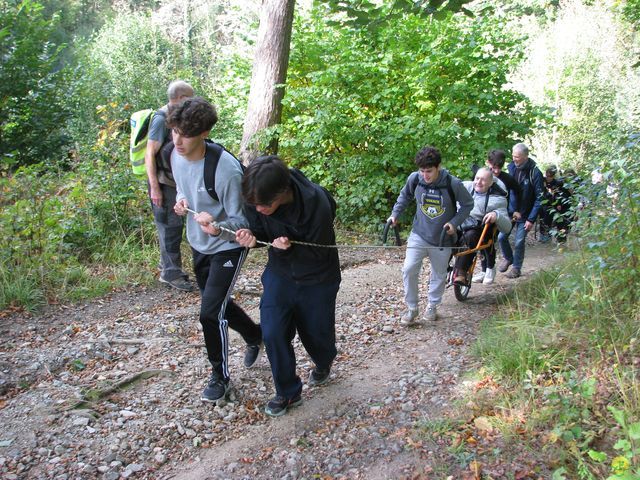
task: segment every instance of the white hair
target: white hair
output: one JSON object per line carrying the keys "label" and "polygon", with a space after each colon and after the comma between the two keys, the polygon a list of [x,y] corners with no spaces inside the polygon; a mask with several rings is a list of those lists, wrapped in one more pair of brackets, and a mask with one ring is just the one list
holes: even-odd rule
{"label": "white hair", "polygon": [[513,152],[519,152],[527,156],[528,156],[529,152],[529,149],[527,145],[523,143],[518,143],[513,146]]}

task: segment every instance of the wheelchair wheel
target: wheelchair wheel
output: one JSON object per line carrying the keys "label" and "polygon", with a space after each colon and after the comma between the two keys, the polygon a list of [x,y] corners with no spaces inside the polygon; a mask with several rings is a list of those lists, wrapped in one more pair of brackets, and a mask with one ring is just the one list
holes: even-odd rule
{"label": "wheelchair wheel", "polygon": [[460,285],[454,284],[454,294],[457,300],[461,302],[466,300],[468,295],[471,288],[471,286],[469,285]]}

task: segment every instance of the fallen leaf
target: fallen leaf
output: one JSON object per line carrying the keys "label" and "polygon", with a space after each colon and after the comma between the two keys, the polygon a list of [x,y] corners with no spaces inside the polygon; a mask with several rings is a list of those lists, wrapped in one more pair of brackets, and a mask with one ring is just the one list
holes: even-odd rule
{"label": "fallen leaf", "polygon": [[490,420],[486,417],[482,416],[474,419],[474,424],[477,430],[489,432],[493,431],[493,427],[490,422]]}

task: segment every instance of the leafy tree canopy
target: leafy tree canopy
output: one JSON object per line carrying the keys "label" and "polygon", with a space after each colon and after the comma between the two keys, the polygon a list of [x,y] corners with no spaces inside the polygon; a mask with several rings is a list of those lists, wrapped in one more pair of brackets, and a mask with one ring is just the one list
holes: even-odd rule
{"label": "leafy tree canopy", "polygon": [[33,163],[60,153],[62,146],[69,140],[64,137],[63,125],[68,113],[64,104],[66,88],[66,72],[56,67],[56,62],[64,46],[53,42],[52,37],[57,27],[59,17],[45,18],[42,5],[32,0],[17,1],[1,0],[0,5],[0,155],[3,171],[19,165]]}
{"label": "leafy tree canopy", "polygon": [[414,169],[413,158],[420,147],[431,144],[443,152],[444,167],[465,178],[470,175],[469,167],[474,163],[483,163],[489,150],[501,147],[507,148],[517,139],[521,139],[535,126],[540,113],[532,109],[525,97],[506,87],[508,70],[519,61],[522,55],[521,39],[504,34],[503,21],[487,17],[472,19],[461,16],[433,22],[418,15],[406,14],[402,21],[379,29],[374,36],[367,31],[335,28],[326,24],[327,11],[323,7],[316,9],[310,22],[301,22],[296,31],[287,89],[285,118],[280,137],[282,153],[336,193],[341,201],[341,216],[345,221],[379,220],[387,214],[408,174]]}

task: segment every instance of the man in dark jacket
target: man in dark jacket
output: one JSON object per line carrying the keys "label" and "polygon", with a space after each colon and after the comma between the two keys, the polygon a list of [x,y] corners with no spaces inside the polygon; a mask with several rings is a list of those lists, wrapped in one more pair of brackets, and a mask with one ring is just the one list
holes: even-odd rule
{"label": "man in dark jacket", "polygon": [[323,384],[329,379],[332,363],[337,353],[335,342],[335,306],[341,278],[337,248],[296,244],[296,241],[325,245],[335,245],[333,222],[335,215],[335,203],[326,190],[310,181],[298,170],[289,168],[276,156],[265,156],[254,160],[246,170],[242,185],[249,228],[237,230],[236,239],[240,245],[251,248],[257,246],[257,241],[270,242],[267,265],[262,276],[264,290],[260,305],[263,340],[270,363],[277,395],[265,406],[265,413],[271,416],[282,416],[288,409],[301,403],[302,382],[296,373],[296,361],[292,340],[297,332],[302,343],[315,365],[306,384],[313,386]]}
{"label": "man in dark jacket", "polygon": [[529,148],[523,143],[517,143],[512,150],[512,162],[508,166],[509,174],[516,179],[522,190],[519,200],[514,190],[511,190],[509,205],[517,205],[517,209],[513,213],[515,239],[513,251],[509,242],[509,234],[500,233],[498,239],[504,257],[498,268],[499,272],[506,272],[511,267],[506,276],[510,278],[516,278],[520,276],[525,253],[525,243],[527,234],[532,228],[538,216],[541,206],[541,199],[544,186],[543,176],[533,160],[529,158]]}

